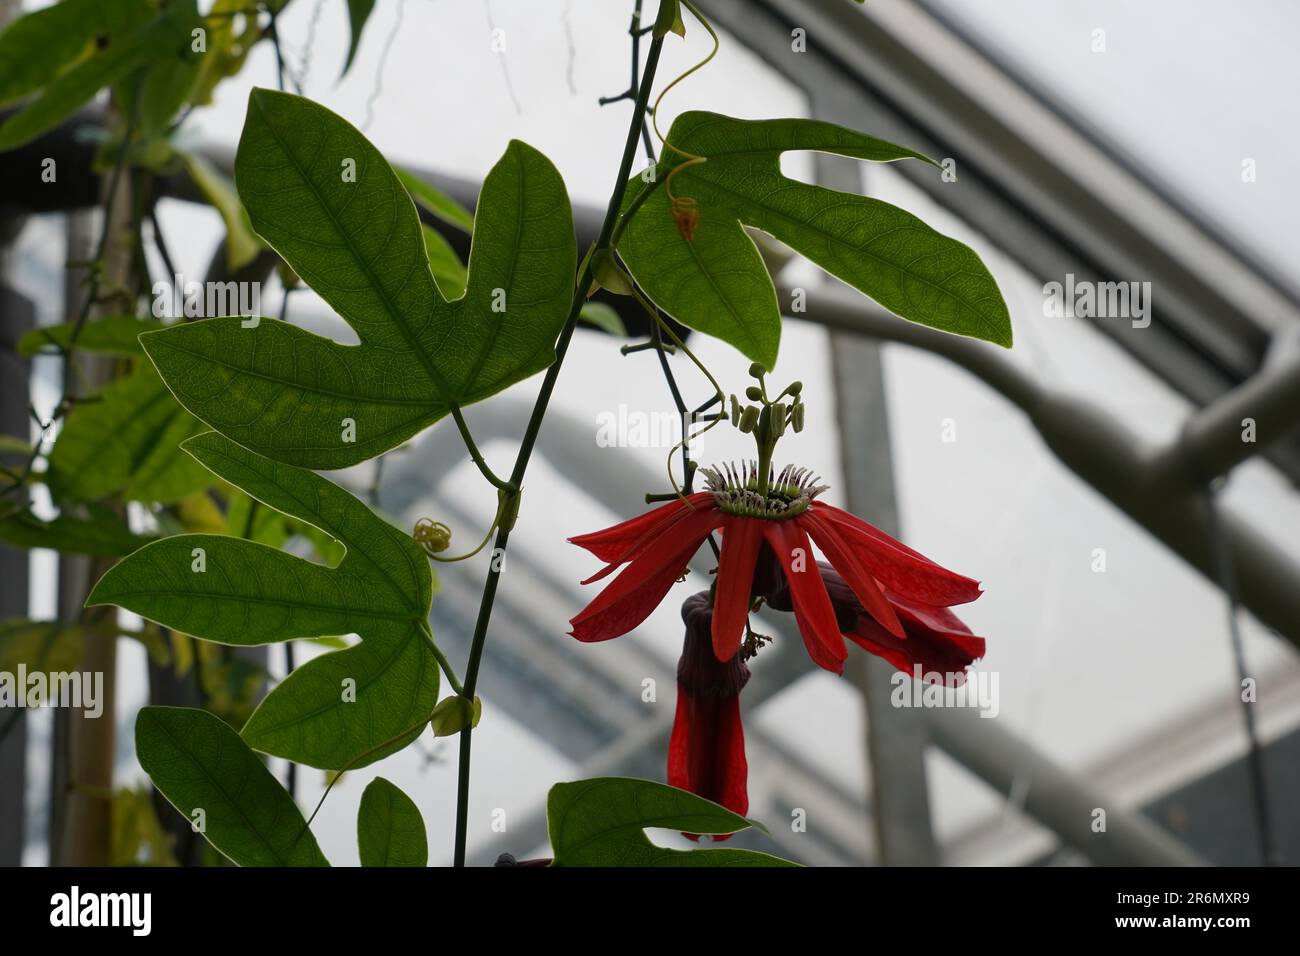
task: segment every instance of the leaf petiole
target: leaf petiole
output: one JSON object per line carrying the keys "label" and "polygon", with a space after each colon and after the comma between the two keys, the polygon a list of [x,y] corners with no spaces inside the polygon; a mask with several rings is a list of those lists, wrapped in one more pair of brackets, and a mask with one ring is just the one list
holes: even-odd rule
{"label": "leaf petiole", "polygon": [[500,490],[506,491],[513,490],[514,486],[509,482],[498,477],[492,470],[480,452],[472,436],[459,405],[453,404],[451,408],[451,413],[468,451],[472,459],[486,480]]}
{"label": "leaf petiole", "polygon": [[449,660],[444,653],[437,645],[433,638],[431,630],[426,619],[419,624],[422,633],[431,651],[456,695],[464,697],[464,689],[456,674],[454,669]]}

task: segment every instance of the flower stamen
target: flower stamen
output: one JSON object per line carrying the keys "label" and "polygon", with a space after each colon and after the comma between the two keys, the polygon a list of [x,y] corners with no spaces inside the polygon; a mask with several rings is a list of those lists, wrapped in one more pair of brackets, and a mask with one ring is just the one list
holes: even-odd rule
{"label": "flower stamen", "polygon": [[788,465],[777,475],[769,466],[766,495],[760,492],[759,467],[755,461],[746,461],[738,467],[733,463],[724,464],[719,468],[701,468],[698,473],[704,478],[707,491],[713,495],[715,503],[721,511],[733,515],[779,521],[793,518],[805,512],[816,497],[828,489],[828,485],[820,484],[820,478],[807,469]]}

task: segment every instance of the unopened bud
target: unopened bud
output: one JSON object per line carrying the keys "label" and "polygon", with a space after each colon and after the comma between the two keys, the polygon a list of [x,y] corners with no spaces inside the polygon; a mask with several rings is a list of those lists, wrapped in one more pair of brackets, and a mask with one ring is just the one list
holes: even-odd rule
{"label": "unopened bud", "polygon": [[466,697],[456,695],[445,698],[436,705],[430,717],[430,724],[436,737],[452,736],[467,728],[477,727],[482,715],[482,702],[476,695],[472,702]]}

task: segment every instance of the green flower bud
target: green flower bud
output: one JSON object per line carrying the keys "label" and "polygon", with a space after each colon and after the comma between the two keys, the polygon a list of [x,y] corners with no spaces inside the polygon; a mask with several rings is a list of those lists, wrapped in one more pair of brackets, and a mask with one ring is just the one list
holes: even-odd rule
{"label": "green flower bud", "polygon": [[436,737],[454,736],[467,728],[476,727],[481,719],[482,708],[481,699],[475,696],[472,702],[467,698],[460,696],[446,697],[436,705],[430,717],[430,723]]}

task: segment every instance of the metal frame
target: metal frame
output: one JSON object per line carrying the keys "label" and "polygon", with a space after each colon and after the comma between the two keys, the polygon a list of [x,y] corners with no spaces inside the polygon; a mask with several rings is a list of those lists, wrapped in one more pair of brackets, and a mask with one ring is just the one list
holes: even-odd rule
{"label": "metal frame", "polygon": [[[1021,408],[1059,459],[1209,579],[1217,583],[1207,501],[1209,479],[1256,453],[1300,419],[1300,358],[1262,372],[1189,417],[1180,436],[1166,446],[1155,446],[1141,439],[1123,422],[1082,397],[1052,391],[1001,355],[994,347],[907,323],[847,289],[828,286],[809,297],[806,318],[832,328],[918,347],[942,356],[967,369]],[[1238,581],[1241,603],[1295,646],[1300,647],[1300,565],[1252,525],[1228,511],[1220,519]],[[1260,424],[1261,441],[1254,444],[1241,442],[1239,422],[1244,417],[1255,417]]]}

